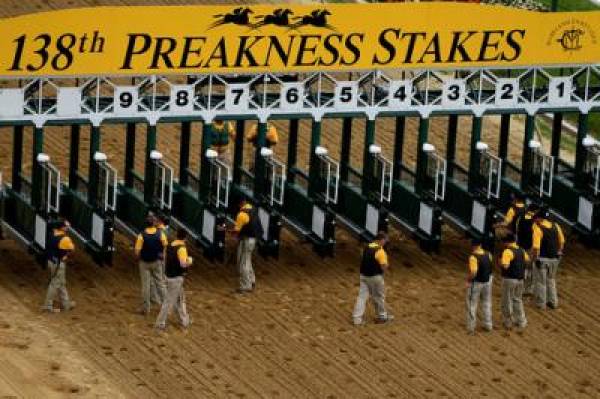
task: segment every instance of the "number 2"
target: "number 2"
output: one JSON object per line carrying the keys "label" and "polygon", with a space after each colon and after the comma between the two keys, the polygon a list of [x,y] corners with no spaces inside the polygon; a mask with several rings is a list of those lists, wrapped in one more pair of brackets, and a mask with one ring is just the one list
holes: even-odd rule
{"label": "number 2", "polygon": [[505,84],[501,86],[502,95],[499,97],[503,100],[511,100],[513,97],[514,86],[513,85],[509,83],[505,83]]}

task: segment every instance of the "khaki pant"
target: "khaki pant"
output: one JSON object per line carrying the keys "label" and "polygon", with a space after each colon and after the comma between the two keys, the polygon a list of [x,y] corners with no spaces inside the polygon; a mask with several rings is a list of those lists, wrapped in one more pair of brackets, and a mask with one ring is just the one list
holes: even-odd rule
{"label": "khaki pant", "polygon": [[355,305],[353,313],[353,318],[354,324],[360,324],[363,322],[363,318],[366,308],[366,303],[370,296],[372,297],[377,317],[382,320],[386,319],[388,316],[385,306],[385,292],[384,279],[383,275],[373,276],[369,277],[361,275],[360,278],[359,293]]}
{"label": "khaki pant", "polygon": [[471,282],[470,286],[467,288],[466,303],[466,324],[468,332],[474,332],[477,324],[477,312],[479,303],[481,300],[483,327],[490,332],[492,329],[492,277],[490,277],[490,281],[486,283],[476,282]]}
{"label": "khaki pant", "polygon": [[142,311],[146,313],[150,312],[151,300],[150,285],[152,281],[156,285],[158,295],[161,305],[166,295],[166,284],[164,274],[162,271],[162,261],[159,260],[151,262],[140,261],[139,264],[141,281],[142,307]]}
{"label": "khaki pant", "polygon": [[[151,300],[154,304],[161,305],[162,303],[160,296],[158,287],[155,280],[154,279],[150,279],[150,292]],[[160,261],[162,275],[164,276],[165,270],[165,263],[164,261]]]}
{"label": "khaki pant", "polygon": [[539,308],[545,309],[547,304],[550,304],[555,307],[558,306],[558,299],[556,282],[556,278],[559,265],[561,259],[539,258],[533,267],[534,272],[535,290],[536,303]]}
{"label": "khaki pant", "polygon": [[54,301],[57,294],[58,293],[62,308],[68,311],[71,307],[71,303],[66,286],[66,266],[64,262],[62,262],[58,265],[52,262],[48,262],[47,264],[50,275],[50,280],[48,284],[47,294],[45,300],[44,309],[48,310],[52,310]]}
{"label": "khaki pant", "polygon": [[175,308],[178,315],[180,324],[184,327],[188,327],[190,323],[189,316],[187,312],[184,288],[183,290],[184,277],[177,277],[173,278],[167,278],[167,289],[166,298],[162,305],[160,312],[156,321],[156,328],[164,328],[166,324],[169,315],[172,309]]}
{"label": "khaki pant", "polygon": [[256,281],[252,263],[252,254],[256,245],[256,238],[242,238],[239,242],[237,251],[237,255],[239,275],[239,288],[242,290],[252,290]]}
{"label": "khaki pant", "polygon": [[511,328],[514,324],[520,328],[525,328],[527,324],[522,297],[523,295],[523,280],[504,278],[502,282],[501,309],[502,308],[503,323],[505,328]]}
{"label": "khaki pant", "polygon": [[524,281],[524,294],[529,295],[533,295],[535,286],[534,275],[533,266],[531,262],[527,262],[525,266]]}

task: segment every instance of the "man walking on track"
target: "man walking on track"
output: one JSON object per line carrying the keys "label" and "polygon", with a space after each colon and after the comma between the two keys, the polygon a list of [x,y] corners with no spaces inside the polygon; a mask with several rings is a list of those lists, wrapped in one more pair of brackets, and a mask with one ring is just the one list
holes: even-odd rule
{"label": "man walking on track", "polygon": [[66,233],[70,224],[65,221],[60,221],[58,225],[54,230],[48,241],[46,248],[46,253],[47,263],[50,275],[45,303],[42,310],[49,312],[56,312],[61,310],[54,308],[54,300],[58,292],[58,294],[62,305],[62,309],[66,311],[70,310],[75,306],[75,302],[70,300],[66,286],[66,262],[70,254],[75,248],[72,240]]}
{"label": "man walking on track", "polygon": [[530,259],[526,251],[518,246],[514,234],[510,233],[503,238],[504,248],[501,256],[500,263],[503,277],[501,303],[504,328],[511,329],[514,323],[520,329],[524,329],[527,325],[527,320],[525,315],[522,297],[523,295],[523,284],[525,265]]}
{"label": "man walking on track", "polygon": [[555,310],[558,306],[558,299],[556,283],[556,277],[565,242],[564,235],[560,226],[556,223],[549,220],[549,213],[545,210],[540,210],[535,217],[535,223],[533,227],[533,255],[535,260],[535,264],[533,268],[534,274],[534,280],[536,284],[536,304],[541,309],[550,308]]}
{"label": "man walking on track", "polygon": [[362,260],[360,270],[360,280],[359,291],[353,313],[353,323],[358,326],[363,324],[363,316],[365,312],[367,301],[370,295],[373,300],[376,313],[377,313],[376,323],[386,323],[392,321],[394,317],[387,313],[385,306],[385,299],[384,272],[389,268],[388,258],[384,248],[387,242],[387,235],[381,231],[376,237],[375,241],[371,242],[363,251]]}
{"label": "man walking on track", "polygon": [[[527,209],[519,218],[516,223],[516,237],[518,246],[527,251],[530,257],[533,257],[532,251],[534,218],[540,207],[535,204],[530,204]],[[532,295],[534,286],[532,263],[530,262],[526,264],[524,278],[524,295]]]}
{"label": "man walking on track", "polygon": [[166,329],[166,322],[171,311],[174,307],[177,312],[181,326],[187,328],[191,322],[186,307],[185,294],[183,286],[186,273],[192,262],[192,258],[188,256],[185,240],[187,235],[185,230],[179,229],[176,235],[176,239],[167,247],[165,263],[165,271],[167,283],[167,290],[166,299],[163,301],[161,309],[155,324],[157,329],[162,330]]}
{"label": "man walking on track", "polygon": [[[155,304],[162,305],[160,297],[159,290],[154,279],[150,279],[150,289],[151,301]],[[149,216],[153,215],[155,218],[156,224],[156,228],[162,232],[168,237],[168,226],[165,222],[165,218],[160,216],[154,215],[151,213]],[[164,259],[161,259],[161,272],[164,276],[165,270],[165,265]]]}
{"label": "man walking on track", "polygon": [[158,293],[161,304],[164,300],[166,293],[166,284],[161,264],[164,250],[167,246],[168,242],[165,234],[156,227],[156,221],[154,216],[149,215],[146,220],[146,227],[143,232],[138,235],[135,245],[135,253],[139,260],[139,264],[141,280],[142,299],[143,303],[140,312],[144,315],[149,315],[151,305],[150,284],[153,279],[158,289]]}
{"label": "man walking on track", "polygon": [[467,329],[469,334],[474,335],[477,321],[477,311],[479,302],[481,301],[483,317],[483,328],[488,332],[492,330],[492,286],[493,278],[492,274],[493,258],[490,252],[483,249],[480,240],[472,240],[472,252],[469,258],[469,271],[467,279],[466,318]]}
{"label": "man walking on track", "polygon": [[255,275],[252,263],[252,255],[255,248],[257,239],[263,235],[263,229],[258,214],[250,203],[243,199],[240,204],[240,210],[236,216],[234,232],[238,237],[237,259],[239,275],[239,287],[236,292],[242,294],[252,292],[256,286],[256,282]]}

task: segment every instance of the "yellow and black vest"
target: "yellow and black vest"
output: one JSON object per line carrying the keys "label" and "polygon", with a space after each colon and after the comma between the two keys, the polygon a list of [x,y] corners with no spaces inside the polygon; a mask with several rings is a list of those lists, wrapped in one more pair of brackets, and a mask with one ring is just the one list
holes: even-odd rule
{"label": "yellow and black vest", "polygon": [[513,258],[508,268],[502,270],[502,275],[504,278],[521,280],[524,278],[525,264],[525,250],[521,248],[517,247],[507,249],[513,252]]}
{"label": "yellow and black vest", "polygon": [[559,250],[559,243],[558,228],[554,222],[551,227],[547,227],[543,225],[539,226],[542,230],[543,234],[541,242],[540,253],[539,257],[553,259],[558,258]]}
{"label": "yellow and black vest", "polygon": [[66,236],[63,234],[60,235],[52,234],[51,235],[46,246],[46,256],[47,260],[53,263],[58,265],[67,254],[69,252],[60,248],[60,241]]}
{"label": "yellow and black vest", "polygon": [[380,265],[375,256],[376,254],[381,248],[379,245],[375,246],[368,245],[364,250],[360,270],[360,274],[367,277],[370,277],[383,274],[383,271]]}
{"label": "yellow and black vest", "polygon": [[473,253],[472,255],[477,259],[478,266],[477,273],[473,279],[474,282],[485,283],[489,282],[492,274],[492,259],[490,253],[486,251],[482,254],[477,254]]}
{"label": "yellow and black vest", "polygon": [[166,278],[174,278],[184,276],[186,273],[186,269],[182,267],[178,257],[178,250],[186,245],[181,244],[179,245],[169,245],[166,252],[165,272]]}
{"label": "yellow and black vest", "polygon": [[161,239],[161,235],[162,233],[160,229],[156,229],[156,233],[149,233],[144,230],[141,234],[143,238],[143,244],[140,253],[140,258],[145,262],[153,262],[158,260],[163,250]]}

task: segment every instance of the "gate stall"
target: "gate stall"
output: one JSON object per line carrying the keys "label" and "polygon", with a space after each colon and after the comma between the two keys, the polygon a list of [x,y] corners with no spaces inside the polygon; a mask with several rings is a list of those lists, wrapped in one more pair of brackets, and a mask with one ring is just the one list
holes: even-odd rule
{"label": "gate stall", "polygon": [[[3,230],[31,251],[39,262],[45,266],[45,253],[47,240],[51,234],[59,213],[61,198],[61,176],[59,171],[50,161],[50,157],[41,151],[42,147],[43,134],[41,130],[34,129],[34,151],[31,181],[21,174],[20,167],[13,171],[13,184],[3,184],[3,218],[2,222]],[[17,136],[15,148],[19,151],[19,141]],[[17,134],[22,133],[22,129],[16,129]],[[17,159],[22,155],[17,152]]]}

